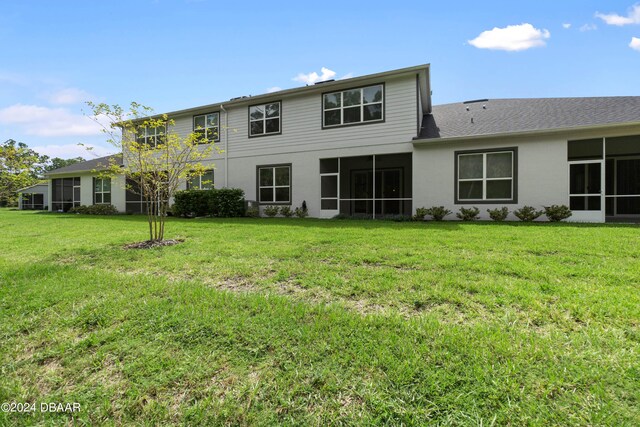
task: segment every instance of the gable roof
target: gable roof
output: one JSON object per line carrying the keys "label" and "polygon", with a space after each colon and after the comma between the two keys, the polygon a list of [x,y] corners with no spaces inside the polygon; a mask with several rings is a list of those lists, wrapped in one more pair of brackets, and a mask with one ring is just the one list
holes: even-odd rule
{"label": "gable roof", "polygon": [[115,154],[77,163],[50,171],[45,174],[47,176],[80,172],[90,172],[94,170],[99,171],[108,169],[113,161],[118,165],[122,166],[122,154]]}
{"label": "gable roof", "polygon": [[45,192],[48,188],[48,182],[39,182],[39,183],[16,190],[15,189],[15,193],[18,193],[25,192],[25,190],[29,190],[34,189],[37,187],[43,187],[39,190],[44,190]]}
{"label": "gable roof", "polygon": [[622,97],[549,98],[481,100],[433,106],[432,114],[424,115],[420,135],[415,139],[425,139],[472,138],[486,136],[563,130],[621,124],[640,124],[640,96],[626,96]]}

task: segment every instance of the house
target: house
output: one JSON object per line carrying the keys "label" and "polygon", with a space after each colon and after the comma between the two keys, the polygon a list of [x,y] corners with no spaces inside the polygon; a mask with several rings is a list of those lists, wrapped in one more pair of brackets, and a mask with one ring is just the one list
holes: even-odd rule
{"label": "house", "polygon": [[[228,101],[167,113],[175,122],[172,131],[185,135],[197,129],[224,150],[211,156],[208,176],[184,185],[194,187],[213,180],[216,187],[236,187],[245,190],[246,198],[262,205],[299,205],[305,200],[311,217],[329,218],[339,214],[361,216],[411,215],[417,207],[442,205],[456,212],[460,207],[478,206],[486,219],[486,208],[507,206],[512,211],[526,204],[539,208],[553,204],[570,205],[574,221],[600,222],[610,219],[640,219],[640,97],[517,99],[476,100],[432,107],[428,64],[380,73],[306,86],[262,95],[239,97]],[[75,204],[110,203],[123,212],[141,212],[145,208],[138,194],[125,191],[124,176],[111,181],[99,178],[93,171],[107,164],[105,157],[49,172],[52,210],[66,210]],[[137,138],[152,141],[158,136],[144,133]]]}
{"label": "house", "polygon": [[40,183],[23,188],[16,191],[19,196],[18,201],[18,208],[21,210],[46,210],[48,207],[48,182]]}

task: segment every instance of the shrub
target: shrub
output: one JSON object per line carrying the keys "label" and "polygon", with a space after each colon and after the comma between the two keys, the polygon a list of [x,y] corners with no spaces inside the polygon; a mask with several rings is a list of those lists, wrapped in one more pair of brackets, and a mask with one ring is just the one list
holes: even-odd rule
{"label": "shrub", "polygon": [[281,215],[287,218],[290,218],[294,213],[290,206],[282,206],[279,211]]}
{"label": "shrub", "polygon": [[178,191],[174,196],[174,204],[172,210],[174,215],[191,217],[198,216],[236,217],[244,215],[244,193],[242,189],[226,188],[221,189],[201,190],[194,190]]}
{"label": "shrub", "polygon": [[245,215],[247,217],[256,218],[260,217],[260,213],[259,208],[253,207],[246,210]]}
{"label": "shrub", "polygon": [[348,215],[343,213],[340,213],[332,217],[332,219],[341,220],[351,219],[352,218]]}
{"label": "shrub", "polygon": [[467,208],[461,207],[458,213],[456,213],[457,218],[458,218],[464,221],[472,221],[478,219],[478,216],[480,211],[477,207]]}
{"label": "shrub", "polygon": [[545,212],[541,211],[537,211],[534,207],[530,206],[525,206],[520,209],[514,211],[514,215],[522,221],[525,222],[529,222],[533,221],[539,217]]}
{"label": "shrub", "polygon": [[569,207],[565,205],[552,205],[544,208],[547,218],[552,222],[557,222],[568,218],[572,216],[572,213]]}
{"label": "shrub", "polygon": [[491,209],[487,209],[487,211],[489,215],[492,220],[500,222],[505,220],[507,217],[509,213],[509,211],[507,207],[503,207],[501,208]]}
{"label": "shrub", "polygon": [[422,221],[428,213],[429,211],[430,210],[424,207],[420,207],[422,208],[416,208],[416,212],[414,216],[413,215],[413,220],[418,221]]}
{"label": "shrub", "polygon": [[118,214],[118,210],[112,205],[108,204],[100,204],[87,206],[84,205],[72,208],[67,212],[72,213],[93,215],[111,215]]}
{"label": "shrub", "polygon": [[448,215],[452,213],[449,209],[444,208],[444,206],[434,206],[428,209],[427,210],[427,215],[431,216],[433,220],[437,221],[441,221]]}
{"label": "shrub", "polygon": [[394,215],[386,215],[382,217],[382,220],[398,222],[403,222],[412,221],[413,217],[406,215],[401,214],[398,214]]}
{"label": "shrub", "polygon": [[294,214],[299,218],[304,218],[308,216],[308,210],[307,206],[306,201],[303,201],[301,207],[295,209]]}
{"label": "shrub", "polygon": [[264,214],[268,216],[269,217],[274,217],[278,214],[279,210],[279,207],[277,206],[265,206],[263,210]]}

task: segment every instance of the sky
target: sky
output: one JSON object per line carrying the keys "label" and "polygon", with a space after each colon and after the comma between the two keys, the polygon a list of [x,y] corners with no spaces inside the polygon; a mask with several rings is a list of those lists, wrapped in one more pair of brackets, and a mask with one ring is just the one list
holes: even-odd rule
{"label": "sky", "polygon": [[234,97],[297,87],[327,79],[342,79],[427,63],[431,64],[431,81],[434,105],[483,98],[555,97],[640,95],[640,2],[611,0],[407,1],[341,1],[305,2],[281,1],[147,0],[108,1],[72,0],[2,0],[0,7],[0,142],[11,139],[26,143],[40,153],[65,158],[81,156],[87,159],[117,152],[89,116],[86,100],[126,106],[133,101],[149,106],[159,113],[224,101]]}

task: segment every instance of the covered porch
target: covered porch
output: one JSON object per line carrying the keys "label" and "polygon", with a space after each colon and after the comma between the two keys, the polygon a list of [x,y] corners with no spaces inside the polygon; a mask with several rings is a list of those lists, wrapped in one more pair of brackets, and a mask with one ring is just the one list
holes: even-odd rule
{"label": "covered porch", "polygon": [[328,158],[320,160],[321,216],[326,218],[339,214],[353,217],[382,218],[392,216],[412,214],[412,153],[407,153]]}

